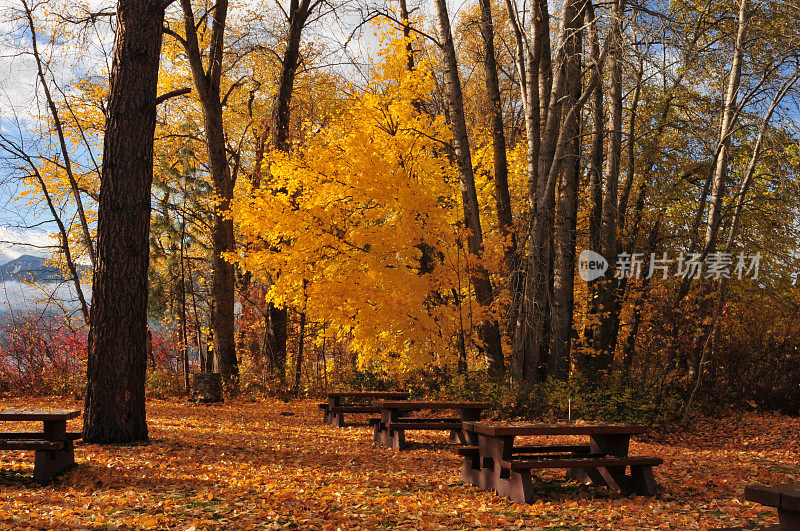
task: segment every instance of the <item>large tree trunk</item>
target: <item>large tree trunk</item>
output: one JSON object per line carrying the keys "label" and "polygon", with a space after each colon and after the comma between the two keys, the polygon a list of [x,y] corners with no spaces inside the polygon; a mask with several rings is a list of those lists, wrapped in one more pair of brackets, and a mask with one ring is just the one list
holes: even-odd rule
{"label": "large tree trunk", "polygon": [[550,350],[548,362],[548,376],[564,380],[569,376],[571,345],[573,334],[574,280],[576,233],[578,198],[578,182],[580,170],[580,108],[576,108],[581,94],[582,41],[579,29],[583,21],[577,15],[571,22],[566,61],[564,62],[566,91],[564,109],[575,109],[566,119],[563,125],[568,146],[564,150],[559,190],[559,200],[555,226],[553,280],[553,295],[551,307],[550,338]]}
{"label": "large tree trunk", "polygon": [[[796,72],[792,76],[788,77],[773,98],[761,125],[746,172],[735,197],[735,207],[728,234],[725,242],[724,253],[731,253],[738,230],[744,205],[745,198],[755,177],[756,168],[761,155],[764,138],[774,113],[781,101],[789,90],[798,80],[800,73]],[[705,368],[705,359],[710,351],[713,355],[717,339],[719,318],[725,306],[728,283],[728,279],[723,276],[719,281],[717,292],[712,324],[697,366],[697,379],[689,400],[693,398],[700,386]]]}
{"label": "large tree trunk", "polygon": [[[591,99],[591,147],[588,172],[589,182],[589,249],[599,253],[601,247],[602,210],[603,206],[602,195],[603,190],[602,185],[604,129],[605,124],[602,83],[597,83],[593,91]],[[600,58],[600,45],[593,3],[588,1],[585,20],[588,28],[589,52],[593,63],[597,64]],[[602,72],[597,74],[602,78]],[[594,291],[590,289],[590,294]]]}
{"label": "large tree trunk", "polygon": [[493,25],[490,0],[480,0],[480,26],[484,47],[484,54],[483,58],[486,90],[491,107],[489,111],[491,123],[491,131],[492,137],[495,197],[498,220],[498,224],[506,241],[505,248],[506,265],[510,273],[515,269],[515,247],[512,230],[512,214],[508,184],[508,170],[504,129],[499,84],[495,54]]}
{"label": "large tree trunk", "polygon": [[[552,94],[541,93],[541,104],[548,103],[546,112],[542,118],[541,139],[536,188],[530,192],[535,195],[535,207],[531,215],[524,311],[525,316],[521,342],[522,373],[520,377],[529,383],[533,383],[547,372],[543,360],[549,350],[550,314],[550,303],[552,299],[553,267],[553,236],[556,186],[564,159],[565,150],[575,140],[563,125],[570,121],[587,94],[570,106],[564,106],[564,97],[573,93],[574,86],[568,86],[565,68],[568,45],[578,32],[575,21],[582,17],[585,1],[572,0],[565,3],[559,24],[557,54],[554,64],[552,82],[542,79],[548,75],[549,67],[540,66],[540,88],[551,86]],[[541,62],[550,65],[549,50],[543,49]],[[544,13],[547,5],[543,2],[539,9]]]}
{"label": "large tree trunk", "polygon": [[[524,38],[516,7],[514,0],[506,0],[506,5],[516,44],[516,63],[520,86],[521,98],[524,108],[524,118],[526,133],[527,161],[527,174],[529,194],[528,209],[531,214],[535,209],[535,203],[540,145],[540,106],[539,83],[539,65],[542,52],[542,33],[546,29],[542,26],[538,1],[531,4],[531,16],[537,23],[531,25],[529,40]],[[517,256],[518,264],[512,272],[511,285],[512,289],[511,308],[509,315],[509,326],[512,337],[512,370],[520,379],[523,372],[527,327],[525,323],[526,314],[525,289],[525,269],[522,262],[522,256]],[[524,42],[529,42],[527,48]]]}
{"label": "large tree trunk", "polygon": [[196,24],[190,0],[181,0],[184,17],[185,38],[182,42],[187,54],[203,111],[208,159],[215,194],[220,201],[215,210],[212,234],[213,260],[212,299],[212,311],[211,320],[214,333],[213,370],[221,374],[227,391],[235,395],[238,391],[238,379],[239,373],[235,342],[235,273],[233,265],[222,256],[235,250],[233,221],[222,214],[229,209],[229,202],[233,197],[234,182],[228,165],[221,95],[222,58],[228,5],[227,0],[218,0],[214,8],[209,52],[209,64],[207,68],[203,64],[203,54],[200,50]]}
{"label": "large tree trunk", "polygon": [[[589,205],[588,234],[588,249],[597,253],[601,252],[601,240],[603,197],[603,159],[605,123],[603,93],[603,83],[597,83],[592,93],[591,100],[591,147],[588,164],[588,197]],[[587,286],[587,299],[586,322],[584,326],[584,347],[591,347],[597,326],[596,320],[599,304],[599,295],[598,284],[602,282],[602,278],[588,281]],[[591,1],[586,4],[585,23],[588,29],[588,51],[592,62],[597,65],[600,58],[600,43],[595,12]],[[602,80],[602,72],[596,73]]]}
{"label": "large tree trunk", "polygon": [[92,306],[88,347],[87,380],[83,438],[87,443],[130,443],[148,440],[145,407],[145,375],[147,356],[147,309],[151,188],[153,173],[153,142],[156,120],[156,92],[165,5],[161,2],[141,0],[119,0],[117,10],[117,25],[109,93],[98,216],[97,263],[94,273]]}
{"label": "large tree trunk", "polygon": [[[441,48],[445,58],[445,76],[446,80],[445,93],[453,136],[453,142],[461,186],[466,229],[469,231],[468,248],[471,255],[479,260],[483,250],[483,239],[478,201],[463,106],[463,98],[453,40],[445,0],[435,0],[435,13]],[[488,363],[488,374],[493,377],[498,377],[504,373],[505,369],[498,323],[489,316],[484,316],[479,326],[478,335]],[[491,305],[494,297],[488,272],[479,262],[471,266],[470,276],[478,304],[485,310]]]}
{"label": "large tree trunk", "polygon": [[609,263],[609,268],[605,279],[598,283],[598,309],[600,320],[594,339],[594,348],[597,356],[589,377],[598,377],[611,370],[614,356],[613,341],[614,323],[612,315],[615,303],[616,284],[614,274],[617,252],[618,192],[622,150],[622,118],[623,108],[622,69],[623,52],[622,29],[622,17],[625,4],[624,0],[618,0],[612,15],[609,52],[610,87],[609,96],[611,106],[610,119],[610,136],[607,150],[602,211],[601,253]]}

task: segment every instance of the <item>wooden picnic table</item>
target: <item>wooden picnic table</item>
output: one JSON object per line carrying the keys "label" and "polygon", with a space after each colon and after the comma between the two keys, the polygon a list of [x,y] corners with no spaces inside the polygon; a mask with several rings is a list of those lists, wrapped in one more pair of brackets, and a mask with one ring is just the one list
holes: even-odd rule
{"label": "wooden picnic table", "polygon": [[749,501],[772,507],[778,508],[779,523],[779,527],[771,529],[790,530],[800,530],[800,484],[778,484],[780,485],[769,486],[759,485],[749,486],[745,488],[745,498]]}
{"label": "wooden picnic table", "polygon": [[[632,457],[628,455],[630,436],[643,433],[648,429],[644,426],[624,424],[607,424],[545,423],[513,425],[477,422],[464,422],[463,428],[477,444],[460,448],[456,451],[465,458],[462,468],[462,481],[505,495],[518,503],[530,503],[533,499],[531,470],[545,468],[565,468],[568,477],[582,482],[603,485],[625,492],[632,490],[639,494],[656,495],[657,489],[651,467],[663,463],[659,457]],[[560,444],[514,445],[515,438],[522,436],[577,436],[588,436],[588,444]],[[625,476],[626,467],[631,467],[631,476]]]}
{"label": "wooden picnic table", "polygon": [[1,410],[0,415],[0,421],[10,422],[31,421],[41,421],[43,425],[43,432],[14,431],[0,433],[0,450],[35,450],[34,479],[40,483],[45,483],[55,476],[74,464],[74,440],[82,438],[81,432],[66,432],[67,421],[80,416],[82,411],[76,410]]}
{"label": "wooden picnic table", "polygon": [[[452,440],[465,444],[470,444],[470,438],[462,429],[462,422],[479,420],[482,411],[489,408],[491,404],[480,402],[426,401],[382,401],[377,404],[380,408],[381,418],[370,421],[374,426],[374,441],[397,450],[402,450],[405,446],[405,430],[436,430],[449,431]],[[460,417],[454,418],[428,417],[424,418],[409,417],[409,413],[424,410],[430,410],[434,411],[449,410],[458,411]]]}
{"label": "wooden picnic table", "polygon": [[[380,408],[372,403],[375,400],[386,399],[405,399],[410,396],[408,392],[388,391],[334,391],[326,394],[328,400],[324,403],[318,405],[323,412],[323,422],[339,427],[343,427],[346,425],[344,417],[344,413],[380,413]],[[347,399],[351,403],[343,403]],[[355,399],[358,403],[352,403]]]}

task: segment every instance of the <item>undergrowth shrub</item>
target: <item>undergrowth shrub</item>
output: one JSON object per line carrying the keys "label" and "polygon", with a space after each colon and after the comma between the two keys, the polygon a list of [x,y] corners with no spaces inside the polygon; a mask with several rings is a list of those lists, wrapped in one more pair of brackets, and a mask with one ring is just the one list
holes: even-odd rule
{"label": "undergrowth shrub", "polygon": [[687,396],[679,388],[663,386],[663,382],[650,381],[634,377],[617,377],[598,383],[577,379],[568,382],[551,380],[533,385],[517,384],[508,379],[497,381],[487,378],[485,373],[478,371],[460,374],[438,368],[406,374],[403,378],[392,379],[383,374],[358,371],[344,383],[346,389],[361,390],[408,390],[413,399],[440,399],[462,401],[489,402],[497,418],[509,418],[532,421],[554,421],[568,418],[612,422],[634,422],[658,424],[674,421],[683,415]]}

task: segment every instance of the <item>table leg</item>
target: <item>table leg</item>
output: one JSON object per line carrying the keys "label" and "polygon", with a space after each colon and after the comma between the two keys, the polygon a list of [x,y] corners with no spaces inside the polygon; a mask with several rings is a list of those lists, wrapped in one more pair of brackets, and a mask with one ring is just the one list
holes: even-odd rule
{"label": "table leg", "polygon": [[344,414],[343,412],[333,412],[332,408],[338,407],[341,405],[341,401],[340,397],[329,397],[329,423],[334,426],[339,427],[345,427]]}
{"label": "table leg", "polygon": [[[592,484],[600,486],[606,486],[622,492],[630,492],[632,485],[631,478],[625,475],[625,467],[598,467],[594,468],[572,469],[567,471],[567,478],[588,484]],[[597,435],[591,436],[590,445],[590,452],[603,454],[615,457],[624,457],[628,455],[630,435],[624,434],[615,434],[613,435]],[[648,483],[645,473],[640,470],[641,474],[637,474],[637,482],[644,485]]]}
{"label": "table leg", "polygon": [[[453,433],[457,438],[457,442],[463,445],[474,446],[478,444],[478,435],[474,432],[469,432],[462,429]],[[481,410],[479,409],[466,408],[460,410],[460,415],[462,423],[465,422],[474,422],[480,420]]]}
{"label": "table leg", "polygon": [[379,442],[383,445],[398,450],[402,450],[405,445],[405,435],[403,429],[389,429],[390,423],[396,422],[400,417],[400,411],[393,409],[381,409],[381,419],[380,424],[375,428],[380,432]]}
{"label": "table leg", "polygon": [[513,436],[492,437],[492,441],[486,447],[491,457],[492,472],[490,481],[488,473],[483,477],[492,483],[486,485],[490,488],[518,503],[529,503],[533,501],[533,488],[530,470],[511,470],[500,467],[500,460],[513,460]]}
{"label": "table leg", "polygon": [[[464,462],[462,463],[461,478],[462,482],[477,486],[480,486],[480,479],[482,463],[482,459],[479,451],[477,451],[468,455],[464,455]],[[474,435],[477,440],[477,435],[473,432],[469,435]]]}
{"label": "table leg", "polygon": [[800,512],[788,510],[782,508],[778,508],[779,524],[780,522],[781,529],[792,530],[800,529]]}
{"label": "table leg", "polygon": [[513,454],[513,436],[492,437],[479,434],[478,439],[480,469],[467,471],[465,465],[461,475],[474,484],[476,478],[479,487],[485,490],[494,490],[500,495],[506,496],[518,503],[527,503],[533,500],[533,489],[530,471],[526,470],[513,471],[500,467],[500,461],[512,459]]}
{"label": "table leg", "polygon": [[35,455],[34,480],[40,483],[46,483],[53,477],[68,468],[74,465],[74,448],[73,441],[66,438],[66,420],[54,420],[52,421],[44,421],[44,439],[55,442],[62,441],[63,445],[62,450],[51,451],[45,450],[36,450]]}
{"label": "table leg", "polygon": [[[658,485],[655,481],[651,466],[631,466],[631,487],[636,494],[648,496],[656,496],[658,493]],[[799,519],[797,528],[800,529],[800,521]]]}
{"label": "table leg", "polygon": [[332,397],[327,397],[327,408],[323,412],[324,422],[328,424],[333,424],[331,409],[333,407],[337,404],[338,400]]}

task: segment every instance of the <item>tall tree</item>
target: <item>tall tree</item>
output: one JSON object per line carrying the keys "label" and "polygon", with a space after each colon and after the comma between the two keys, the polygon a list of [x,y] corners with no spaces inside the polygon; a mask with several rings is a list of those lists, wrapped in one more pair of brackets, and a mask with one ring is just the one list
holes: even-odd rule
{"label": "tall tree", "polygon": [[582,43],[580,26],[584,23],[579,13],[570,23],[570,37],[567,43],[567,55],[564,64],[566,93],[564,97],[565,121],[563,126],[567,145],[564,150],[558,193],[558,203],[554,231],[553,292],[550,328],[550,348],[547,373],[549,377],[564,379],[569,375],[571,346],[573,334],[574,281],[577,212],[578,206],[578,183],[581,166],[580,159],[580,109],[578,101],[581,95]]}
{"label": "tall tree", "polygon": [[[223,64],[223,54],[228,7],[228,0],[218,0],[210,11],[212,15],[211,34],[207,52],[201,52],[197,26],[191,0],[180,0],[183,11],[185,38],[172,31],[166,31],[181,42],[187,55],[203,112],[205,140],[214,192],[219,201],[216,207],[212,234],[213,250],[212,311],[211,320],[214,341],[213,356],[214,371],[221,374],[229,392],[237,393],[239,372],[235,344],[235,288],[235,275],[234,266],[224,258],[224,253],[233,252],[235,248],[233,221],[224,215],[233,196],[234,182],[228,162],[221,87]],[[208,55],[208,66],[203,63],[204,55]]]}
{"label": "tall tree", "polygon": [[[445,61],[445,94],[453,137],[453,145],[461,186],[465,225],[468,232],[468,251],[477,262],[470,267],[471,282],[479,305],[486,310],[493,303],[494,295],[488,272],[479,261],[483,250],[483,236],[478,202],[464,111],[462,90],[454,44],[445,0],[435,0],[435,13],[440,45]],[[479,325],[478,333],[488,365],[488,374],[493,377],[498,377],[504,373],[505,369],[500,332],[498,322],[486,314]]]}
{"label": "tall tree", "polygon": [[737,22],[737,32],[734,52],[732,60],[720,126],[718,146],[712,183],[703,252],[704,256],[714,249],[719,226],[726,179],[728,171],[728,163],[732,132],[736,122],[737,106],[737,98],[740,84],[744,52],[744,42],[746,37],[749,17],[747,0],[740,0]]}
{"label": "tall tree", "polygon": [[151,200],[150,189],[153,177],[153,143],[156,121],[157,85],[164,13],[167,2],[151,0],[119,0],[117,8],[117,24],[109,90],[98,218],[98,230],[88,346],[87,385],[84,418],[84,441],[94,443],[128,443],[148,440],[145,406],[145,374],[147,358],[147,274],[149,262],[149,236]]}
{"label": "tall tree", "polygon": [[[585,91],[574,101],[567,105],[565,98],[576,90],[578,79],[565,68],[570,56],[571,43],[583,29],[575,22],[582,19],[586,2],[581,0],[569,0],[561,11],[556,49],[557,55],[553,61],[549,55],[549,40],[542,43],[543,49],[540,61],[539,76],[540,96],[540,105],[541,111],[540,148],[536,178],[531,190],[533,206],[530,220],[525,293],[524,326],[515,342],[519,350],[515,354],[520,372],[517,376],[531,384],[548,371],[543,357],[549,352],[550,319],[553,279],[553,236],[557,183],[566,159],[566,154],[575,139],[575,132],[564,124],[570,124],[597,81],[595,75]],[[546,2],[542,2],[539,8],[542,20],[546,19]],[[549,33],[549,28],[541,31],[543,35]]]}
{"label": "tall tree", "polygon": [[[701,262],[716,246],[717,236],[721,222],[722,206],[727,178],[732,136],[740,113],[737,103],[740,86],[747,33],[750,17],[747,0],[739,0],[739,5],[734,46],[721,115],[719,121],[718,139],[710,169],[693,225],[693,238],[689,247],[689,254],[699,250]],[[678,295],[678,301],[682,300],[690,291],[692,277],[688,275],[682,279]],[[702,245],[698,247],[699,233],[707,200],[709,209],[706,215],[705,232]]]}
{"label": "tall tree", "polygon": [[[291,117],[291,104],[295,81],[300,63],[300,50],[302,34],[312,14],[321,5],[321,0],[292,0],[287,17],[286,47],[282,59],[277,95],[272,113],[272,127],[264,127],[264,144],[269,133],[273,149],[285,152],[290,151],[289,132]],[[274,370],[283,381],[286,372],[288,312],[287,307],[282,307],[269,302],[267,314],[267,347]],[[254,182],[254,189],[269,183],[262,183],[259,176],[259,182]]]}
{"label": "tall tree", "polygon": [[609,88],[610,113],[609,138],[606,154],[605,172],[603,177],[604,187],[602,205],[601,252],[609,263],[609,272],[606,279],[599,283],[599,307],[600,323],[594,339],[594,346],[597,357],[592,377],[600,376],[602,372],[610,369],[614,354],[613,329],[614,331],[613,308],[616,303],[615,292],[614,266],[617,254],[617,226],[619,211],[618,193],[622,151],[623,105],[622,64],[624,57],[622,22],[626,0],[617,0],[614,5],[609,36],[609,48],[608,59],[610,75]]}
{"label": "tall tree", "polygon": [[509,271],[513,273],[515,266],[516,246],[513,241],[512,224],[512,213],[508,183],[508,167],[506,151],[506,143],[494,42],[494,30],[492,16],[491,0],[480,0],[480,30],[483,42],[483,61],[486,91],[490,104],[489,114],[492,138],[495,197],[498,220],[498,224],[506,241],[505,248],[506,265]]}

